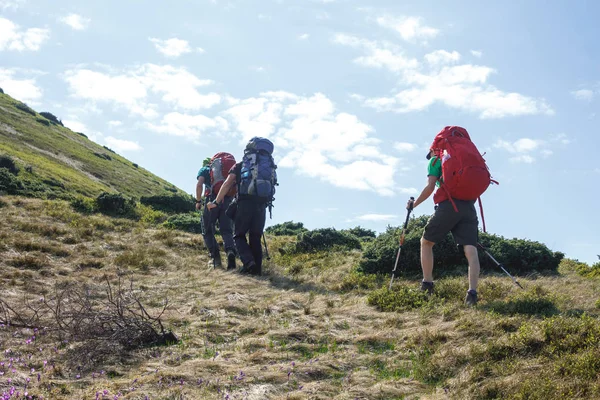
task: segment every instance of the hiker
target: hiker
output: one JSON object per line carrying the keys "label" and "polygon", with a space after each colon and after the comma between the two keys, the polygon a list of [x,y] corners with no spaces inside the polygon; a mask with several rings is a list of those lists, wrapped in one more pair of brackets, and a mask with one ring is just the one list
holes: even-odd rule
{"label": "hiker", "polygon": [[474,203],[490,184],[491,180],[485,161],[475,146],[464,128],[453,126],[446,126],[436,137],[427,155],[428,165],[428,183],[416,200],[408,202],[407,209],[415,208],[430,197],[437,185],[438,188],[434,195],[435,211],[425,227],[421,242],[421,263],[423,274],[421,289],[431,295],[434,291],[433,270],[433,246],[444,239],[448,232],[452,232],[455,242],[462,246],[469,265],[469,288],[464,302],[470,306],[477,305],[477,290],[480,268],[477,246],[478,240],[478,220]]}
{"label": "hiker", "polygon": [[207,205],[211,209],[224,207],[223,202],[226,193],[237,185],[237,200],[228,211],[234,218],[235,233],[234,238],[237,250],[243,265],[239,272],[258,276],[262,275],[262,264],[263,252],[261,244],[266,217],[266,210],[268,206],[271,211],[273,197],[277,183],[276,167],[272,155],[274,147],[272,142],[266,138],[254,137],[247,143],[242,161],[238,163],[233,167],[214,200]]}
{"label": "hiker", "polygon": [[[225,193],[223,200],[224,207],[214,210],[210,210],[206,205],[215,198],[224,181],[228,171],[235,163],[235,159],[230,153],[219,152],[211,158],[206,158],[203,162],[203,166],[199,171],[197,176],[196,197],[196,209],[203,209],[202,220],[204,242],[209,251],[212,262],[214,268],[220,268],[222,265],[219,247],[215,237],[216,225],[218,220],[221,235],[223,239],[225,251],[227,255],[227,270],[234,270],[236,267],[236,252],[233,237],[233,223],[231,219],[225,212],[226,207],[231,203],[235,195],[235,187]],[[202,200],[202,186],[205,185],[204,196],[204,203]]]}

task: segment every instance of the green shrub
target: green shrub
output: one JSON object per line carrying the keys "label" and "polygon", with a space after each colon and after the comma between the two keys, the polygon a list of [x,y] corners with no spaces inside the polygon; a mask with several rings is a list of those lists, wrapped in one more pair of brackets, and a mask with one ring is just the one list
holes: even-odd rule
{"label": "green shrub", "polygon": [[360,240],[356,237],[347,233],[331,228],[324,228],[305,232],[302,233],[297,236],[297,241],[295,245],[295,252],[302,253],[312,252],[322,250],[329,250],[333,248],[338,248],[350,250],[361,249],[361,245]]}
{"label": "green shrub", "polygon": [[18,102],[13,105],[16,107],[16,108],[29,114],[35,116],[36,114],[37,113],[26,104],[22,102]]}
{"label": "green shrub", "polygon": [[380,287],[386,277],[382,275],[368,274],[363,274],[357,271],[353,271],[348,274],[346,274],[342,280],[336,288],[338,290],[342,292],[349,292],[353,290],[372,290],[378,287]]}
{"label": "green shrub", "polygon": [[61,120],[59,120],[56,116],[49,112],[40,112],[41,117],[42,116],[51,122],[57,125],[64,126]]}
{"label": "green shrub", "polygon": [[176,229],[188,232],[195,233],[201,233],[200,214],[195,212],[183,214],[178,214],[170,216],[163,224],[166,228],[172,229]]}
{"label": "green shrub", "polygon": [[132,166],[135,168],[139,168],[139,165],[137,163],[133,163]]}
{"label": "green shrub", "polygon": [[50,121],[46,120],[48,119],[41,118],[37,117],[39,118],[36,118],[36,122],[43,124],[41,125],[49,126],[51,125]]}
{"label": "green shrub", "polygon": [[103,146],[103,148],[110,152],[112,152],[112,153],[116,154],[116,152],[108,147],[107,146]]}
{"label": "green shrub", "polygon": [[367,240],[373,239],[377,236],[375,231],[369,229],[363,228],[360,226],[357,226],[349,229],[341,230],[357,237],[362,240],[368,239]]}
{"label": "green shrub", "polygon": [[83,133],[79,132],[75,132],[76,134],[81,136],[87,139],[89,137]]}
{"label": "green shrub", "polygon": [[418,287],[411,287],[404,285],[398,285],[389,290],[385,287],[370,293],[367,299],[369,305],[375,306],[382,311],[395,311],[399,312],[412,310],[421,307],[427,303],[428,299],[426,294],[418,289]]}
{"label": "green shrub", "polygon": [[0,168],[6,168],[11,174],[16,175],[19,173],[19,168],[13,159],[13,158],[7,155],[0,155]]}
{"label": "green shrub", "polygon": [[134,200],[127,198],[121,194],[117,193],[112,193],[104,192],[96,198],[96,207],[99,212],[110,215],[125,216],[135,216],[135,204]]}
{"label": "green shrub", "polygon": [[6,168],[2,167],[0,170],[0,192],[4,192],[8,194],[19,194],[22,189],[23,189],[23,185],[21,181],[18,177],[14,175]]}
{"label": "green shrub", "polygon": [[87,214],[91,214],[97,211],[96,201],[93,199],[85,197],[78,197],[70,201],[71,206],[77,211],[81,213]]}
{"label": "green shrub", "polygon": [[93,154],[97,157],[110,161],[112,160],[112,157],[104,153],[102,153],[94,152]]}
{"label": "green shrub", "polygon": [[266,229],[266,233],[276,236],[295,236],[308,231],[304,226],[302,222],[287,221],[282,223],[271,226]]}
{"label": "green shrub", "polygon": [[[500,236],[483,233],[479,233],[479,240],[499,262],[503,263],[510,272],[516,274],[527,274],[533,271],[544,272],[556,272],[564,254],[559,252],[553,252],[541,243],[522,239],[506,239]],[[386,231],[370,242],[365,245],[363,255],[358,267],[360,272],[369,273],[387,273],[394,265],[399,245],[401,231],[400,227],[388,227]],[[420,260],[420,240],[428,217],[413,218],[409,223],[402,250],[399,272],[405,276],[417,276],[421,273]],[[434,246],[434,269],[437,276],[452,273],[459,269],[463,272],[467,264],[463,250],[457,246],[450,233],[443,240]],[[482,268],[495,272],[499,270],[495,264],[480,250],[479,255]]]}
{"label": "green shrub", "polygon": [[4,94],[4,92],[2,88],[0,88],[0,94]]}
{"label": "green shrub", "polygon": [[164,222],[168,217],[165,213],[161,211],[155,210],[152,207],[141,204],[137,206],[138,215],[139,213],[139,218],[141,222],[153,225],[159,224]]}
{"label": "green shrub", "polygon": [[141,197],[140,202],[145,205],[164,212],[171,213],[185,213],[195,211],[195,199],[189,195],[185,194],[164,194],[166,195],[147,196]]}

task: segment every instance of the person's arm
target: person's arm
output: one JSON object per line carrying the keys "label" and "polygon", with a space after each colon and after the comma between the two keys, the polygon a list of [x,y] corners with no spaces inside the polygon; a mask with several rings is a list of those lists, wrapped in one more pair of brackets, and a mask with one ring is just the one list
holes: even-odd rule
{"label": "person's arm", "polygon": [[204,182],[205,180],[203,176],[199,176],[197,180],[196,191],[196,209],[199,210],[202,208],[203,188]]}
{"label": "person's arm", "polygon": [[434,176],[430,175],[429,177],[428,175],[428,181],[427,185],[422,191],[418,198],[413,202],[412,208],[416,208],[417,206],[423,202],[428,199],[435,190],[436,183],[438,179],[436,176]]}
{"label": "person's arm", "polygon": [[234,173],[230,173],[222,185],[214,201],[209,203],[208,204],[208,208],[211,209],[215,208],[219,204],[221,204],[225,196],[236,183],[236,176]]}

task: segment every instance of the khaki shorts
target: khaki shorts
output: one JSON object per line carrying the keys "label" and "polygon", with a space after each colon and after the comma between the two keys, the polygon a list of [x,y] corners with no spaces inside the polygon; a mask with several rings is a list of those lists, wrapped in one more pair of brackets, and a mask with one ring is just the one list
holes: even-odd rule
{"label": "khaki shorts", "polygon": [[476,246],[478,241],[478,220],[476,211],[474,205],[475,201],[454,200],[459,212],[455,211],[451,202],[447,200],[440,203],[426,225],[423,235],[424,239],[434,243],[441,242],[446,236],[448,232],[452,232],[455,242],[459,245],[471,245]]}

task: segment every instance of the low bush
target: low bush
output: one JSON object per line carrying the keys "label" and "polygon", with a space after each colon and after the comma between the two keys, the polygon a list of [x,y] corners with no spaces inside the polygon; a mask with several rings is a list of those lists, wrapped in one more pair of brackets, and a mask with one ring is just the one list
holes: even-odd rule
{"label": "low bush", "polygon": [[96,198],[95,202],[98,211],[107,215],[126,216],[132,217],[135,216],[135,201],[124,196],[118,193],[112,193],[104,192]]}
{"label": "low bush", "polygon": [[104,159],[109,161],[112,160],[112,157],[104,153],[93,152],[95,153],[93,153],[96,157]]}
{"label": "low bush", "polygon": [[4,92],[2,88],[0,88],[0,94],[4,94]]}
{"label": "low bush", "polygon": [[75,132],[76,134],[81,136],[87,139],[89,137],[85,134],[80,132]]}
{"label": "low bush", "polygon": [[35,116],[36,114],[37,113],[26,104],[22,102],[18,102],[13,105],[16,107],[16,108],[29,114]]}
{"label": "low bush", "polygon": [[141,197],[140,202],[144,205],[149,206],[157,210],[169,213],[185,213],[195,211],[195,200],[192,196],[185,194],[163,194],[165,195],[147,196]]}
{"label": "low bush", "polygon": [[96,201],[93,199],[85,197],[78,197],[70,201],[71,206],[77,211],[81,213],[87,214],[91,214],[97,211]]}
{"label": "low bush", "polygon": [[41,117],[42,116],[51,122],[57,125],[64,126],[61,120],[59,120],[56,116],[49,112],[40,112]]}
{"label": "low bush", "polygon": [[13,158],[7,155],[0,155],[0,168],[6,168],[11,174],[16,175],[18,174],[20,170]]}
{"label": "low bush", "polygon": [[200,216],[198,213],[192,212],[190,213],[182,214],[178,214],[170,216],[163,224],[163,226],[169,229],[176,229],[188,232],[195,233],[201,233]]}
{"label": "low bush", "polygon": [[23,185],[20,179],[9,171],[7,168],[2,167],[0,170],[0,192],[4,192],[8,194],[19,194],[22,189],[23,189]]}
{"label": "low bush", "polygon": [[116,152],[108,147],[107,146],[103,146],[103,148],[110,152],[112,152],[112,153],[116,154]]}
{"label": "low bush", "polygon": [[403,285],[393,287],[391,291],[386,287],[374,291],[370,293],[367,299],[369,305],[373,305],[382,311],[394,311],[399,312],[412,310],[421,307],[427,303],[428,299],[426,294],[419,290],[418,286],[412,287]]}
{"label": "low bush", "polygon": [[308,231],[304,226],[302,222],[287,221],[282,223],[271,226],[266,229],[266,233],[270,234],[274,236],[295,236]]}
{"label": "low bush", "polygon": [[153,209],[152,207],[141,204],[137,205],[137,211],[139,215],[139,218],[141,222],[153,225],[159,224],[164,222],[168,217],[166,213]]}
{"label": "low bush", "polygon": [[43,124],[41,125],[49,126],[51,125],[50,121],[46,120],[48,119],[41,118],[37,117],[39,118],[36,118],[36,122]]}
{"label": "low bush", "polygon": [[363,228],[360,226],[356,226],[356,227],[348,229],[343,230],[343,232],[346,232],[357,237],[362,240],[368,240],[373,239],[377,236],[375,231],[369,229]]}
{"label": "low bush", "polygon": [[[558,252],[553,252],[542,243],[521,239],[508,239],[493,234],[479,233],[479,240],[498,261],[504,264],[511,273],[520,274],[528,274],[535,271],[545,273],[555,273],[565,254]],[[363,256],[358,267],[359,271],[366,273],[387,273],[394,264],[399,245],[401,229],[397,227],[388,227],[386,231],[370,242],[365,245]],[[420,262],[420,240],[428,217],[419,217],[410,221],[403,245],[399,271],[402,275],[411,277],[419,275],[421,271]],[[467,264],[463,250],[458,247],[449,233],[445,239],[434,246],[434,268],[438,276],[453,273],[458,269],[463,272]],[[492,271],[498,271],[497,266],[480,250],[479,255],[482,268]]]}
{"label": "low bush", "polygon": [[335,248],[348,250],[361,249],[361,245],[360,241],[357,237],[333,228],[324,228],[305,232],[302,233],[297,236],[297,241],[295,245],[295,252],[301,253],[312,252],[322,250],[330,250]]}

